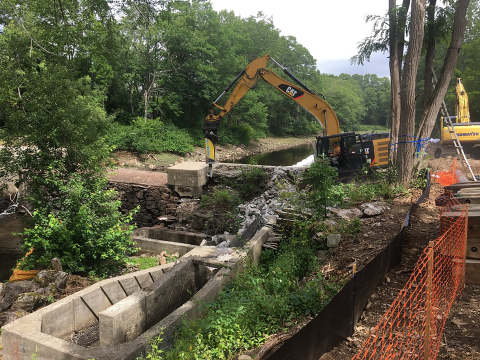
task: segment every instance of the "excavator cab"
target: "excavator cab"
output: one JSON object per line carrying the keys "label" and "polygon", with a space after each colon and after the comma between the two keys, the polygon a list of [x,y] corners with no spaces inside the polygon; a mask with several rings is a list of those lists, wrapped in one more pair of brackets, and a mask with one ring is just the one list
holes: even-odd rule
{"label": "excavator cab", "polygon": [[[349,133],[343,133],[326,136],[321,136],[317,137],[316,150],[316,155],[328,159],[330,165],[337,168],[340,173],[354,172],[362,168],[367,162],[366,151],[361,138],[360,135],[351,132]],[[337,143],[340,148],[339,152],[334,149]]]}

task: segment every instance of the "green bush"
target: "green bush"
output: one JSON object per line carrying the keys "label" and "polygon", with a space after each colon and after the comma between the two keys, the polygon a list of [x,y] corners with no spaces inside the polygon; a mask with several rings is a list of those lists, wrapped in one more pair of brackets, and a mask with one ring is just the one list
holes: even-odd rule
{"label": "green bush", "polygon": [[335,179],[339,176],[335,168],[329,165],[328,161],[318,158],[315,161],[304,174],[302,178],[302,181],[309,185],[308,194],[308,199],[310,206],[315,212],[318,215],[326,215],[326,208],[334,203],[330,190],[334,184]]}
{"label": "green bush", "polygon": [[341,234],[348,235],[357,235],[361,233],[362,231],[362,223],[360,219],[359,218],[355,218],[351,220],[347,220],[341,219],[339,222],[337,231],[338,230]]}
{"label": "green bush", "polygon": [[127,259],[128,255],[135,250],[134,243],[129,236],[135,227],[128,224],[132,220],[133,212],[123,216],[119,211],[120,203],[114,190],[105,190],[107,179],[97,179],[86,184],[77,174],[66,184],[58,184],[59,192],[57,197],[47,206],[37,208],[33,213],[34,226],[26,229],[23,233],[24,240],[22,246],[25,253],[33,248],[33,253],[19,261],[19,266],[24,269],[49,266],[52,258],[57,257],[61,259],[64,269],[71,272],[97,271],[107,263],[124,263]]}
{"label": "green bush", "polygon": [[154,119],[145,121],[143,118],[138,118],[130,125],[122,125],[117,123],[113,124],[107,139],[112,146],[119,150],[124,150],[142,153],[155,153],[166,152],[182,154],[193,150],[193,145],[197,143],[199,139],[193,139],[188,130],[177,128],[174,124],[163,122],[158,119]]}
{"label": "green bush", "polygon": [[226,231],[232,233],[236,233],[239,227],[240,221],[237,208],[241,201],[236,192],[231,189],[219,187],[213,188],[210,193],[203,195],[200,201],[200,209],[205,211],[208,215],[205,226],[208,234],[211,235],[220,234]]}
{"label": "green bush", "polygon": [[419,168],[415,169],[415,170],[410,183],[410,186],[414,188],[425,189],[427,185],[427,175],[430,170],[429,168],[423,168],[417,169]]}
{"label": "green bush", "polygon": [[242,123],[238,124],[233,124],[227,129],[225,126],[221,127],[218,133],[219,143],[223,145],[228,144],[239,145],[241,144],[248,145],[252,139],[253,140],[257,139],[258,137],[254,129],[247,123]]}

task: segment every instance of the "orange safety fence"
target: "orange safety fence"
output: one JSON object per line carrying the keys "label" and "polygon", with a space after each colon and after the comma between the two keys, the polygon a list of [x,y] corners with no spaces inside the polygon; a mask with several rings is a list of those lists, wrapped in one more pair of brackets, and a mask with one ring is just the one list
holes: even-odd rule
{"label": "orange safety fence", "polygon": [[437,183],[443,186],[446,186],[454,184],[458,182],[461,175],[461,172],[457,169],[456,162],[456,158],[454,158],[449,170],[444,170],[432,173],[432,180]]}
{"label": "orange safety fence", "polygon": [[465,269],[465,259],[468,211],[466,205],[460,205],[451,195],[448,203],[440,212],[440,236],[435,241],[431,241],[420,257],[409,279],[379,323],[362,345],[360,350],[352,359],[419,359],[432,360],[437,357],[446,320],[451,306],[454,300],[463,288]]}

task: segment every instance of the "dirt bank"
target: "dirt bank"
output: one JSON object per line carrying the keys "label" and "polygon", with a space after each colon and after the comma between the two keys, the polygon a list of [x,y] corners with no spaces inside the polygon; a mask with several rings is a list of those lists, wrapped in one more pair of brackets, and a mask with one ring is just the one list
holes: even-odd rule
{"label": "dirt bank", "polygon": [[[113,156],[115,160],[120,167],[148,170],[165,171],[167,167],[172,165],[179,161],[205,161],[205,154],[204,149],[197,146],[194,150],[182,156],[178,155],[165,153],[155,154],[136,154],[124,151],[116,151]],[[221,162],[229,160],[238,159],[246,156],[284,149],[302,144],[314,142],[315,138],[312,136],[307,137],[298,137],[276,138],[278,137],[265,138],[252,141],[247,145],[220,145],[216,147],[217,153],[217,161]]]}
{"label": "dirt bank", "polygon": [[[319,360],[344,360],[351,359],[360,349],[364,341],[383,316],[407,281],[420,255],[430,240],[436,239],[439,234],[439,211],[435,204],[435,199],[443,189],[438,185],[433,185],[429,200],[424,203],[412,214],[411,225],[406,229],[402,249],[402,261],[388,273],[383,283],[379,286],[371,297],[365,309],[361,319],[357,324],[354,334],[331,351],[323,355]],[[480,335],[480,330],[478,326],[480,310],[478,306],[480,290],[480,285],[467,284],[461,294],[454,302],[446,321],[444,332],[437,359],[455,359],[480,360],[480,343],[478,339]],[[435,171],[448,169],[454,158],[428,159],[425,164]],[[474,160],[469,162],[475,174],[480,174],[480,161]]]}

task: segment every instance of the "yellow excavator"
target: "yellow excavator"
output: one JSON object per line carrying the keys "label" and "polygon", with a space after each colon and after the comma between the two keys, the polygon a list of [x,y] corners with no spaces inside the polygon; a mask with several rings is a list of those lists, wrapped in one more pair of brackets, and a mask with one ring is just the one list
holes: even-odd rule
{"label": "yellow excavator", "polygon": [[[218,131],[221,121],[232,109],[239,100],[262,79],[266,82],[285,95],[287,99],[294,101],[314,116],[323,129],[322,135],[316,137],[315,156],[324,156],[329,159],[331,165],[338,168],[339,173],[355,172],[367,164],[371,166],[383,167],[388,165],[388,156],[389,134],[385,133],[357,134],[353,132],[340,133],[339,121],[334,111],[322,96],[315,93],[293,75],[290,71],[280,64],[269,55],[265,55],[254,60],[244,69],[235,78],[225,89],[219,97],[214,101],[209,114],[205,119],[203,127],[205,146],[206,161],[209,165],[211,174],[212,165],[215,161],[215,145],[218,139]],[[281,77],[267,67],[269,60],[279,67],[295,84]],[[218,101],[233,88],[231,94],[223,106],[218,105]],[[215,115],[216,109],[220,111]]]}
{"label": "yellow excavator", "polygon": [[462,83],[461,78],[457,78],[456,85],[456,99],[455,116],[449,116],[444,110],[444,116],[441,117],[441,123],[440,146],[435,149],[435,158],[438,158],[443,155],[451,155],[456,154],[453,144],[453,138],[449,126],[445,126],[445,123],[450,122],[463,148],[464,153],[473,155],[475,157],[480,157],[480,147],[475,145],[480,145],[480,122],[471,122],[470,118],[468,96]]}

